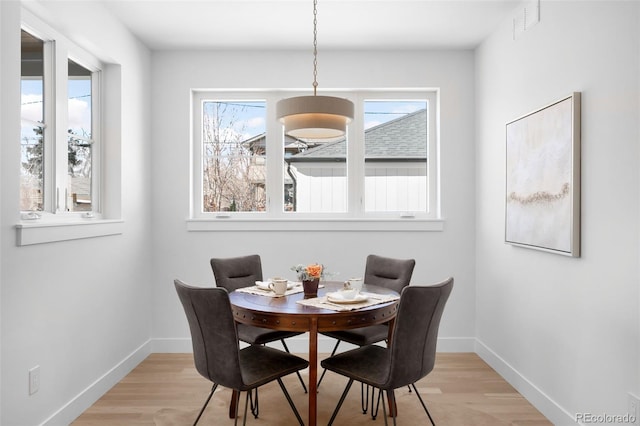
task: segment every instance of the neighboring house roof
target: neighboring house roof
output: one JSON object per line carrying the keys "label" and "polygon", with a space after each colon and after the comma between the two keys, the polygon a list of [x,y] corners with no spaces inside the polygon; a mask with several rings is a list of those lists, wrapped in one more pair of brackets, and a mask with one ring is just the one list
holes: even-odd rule
{"label": "neighboring house roof", "polygon": [[[420,161],[426,161],[426,144],[425,137],[427,130],[426,108],[370,128],[365,131],[365,161],[405,161],[409,160]],[[344,161],[346,157],[346,140],[342,138],[336,141],[323,144],[292,156],[287,160],[292,162],[319,161]]]}
{"label": "neighboring house roof", "polygon": [[[262,133],[241,142],[244,146],[254,151],[264,151],[266,144],[266,133]],[[285,151],[295,152],[308,147],[310,145],[296,138],[294,138],[288,135],[285,135]]]}
{"label": "neighboring house roof", "polygon": [[332,142],[325,143],[314,148],[309,149],[294,155],[289,158],[288,161],[296,162],[307,161],[337,161],[341,160],[344,161],[346,157],[346,147],[345,138],[340,138],[342,139]]}

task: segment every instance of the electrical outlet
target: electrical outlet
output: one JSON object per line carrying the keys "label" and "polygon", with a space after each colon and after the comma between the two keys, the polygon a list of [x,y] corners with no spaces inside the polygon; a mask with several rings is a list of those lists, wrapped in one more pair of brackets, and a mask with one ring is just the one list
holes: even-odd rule
{"label": "electrical outlet", "polygon": [[628,413],[631,418],[630,418],[633,422],[628,424],[635,426],[640,426],[640,398],[629,392],[628,397]]}
{"label": "electrical outlet", "polygon": [[39,365],[34,367],[29,370],[29,395],[33,395],[34,393],[38,392],[40,385],[40,367]]}

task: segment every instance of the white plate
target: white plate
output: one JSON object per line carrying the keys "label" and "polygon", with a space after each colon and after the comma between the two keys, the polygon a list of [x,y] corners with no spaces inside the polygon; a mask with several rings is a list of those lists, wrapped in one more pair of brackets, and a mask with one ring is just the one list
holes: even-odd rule
{"label": "white plate", "polygon": [[332,293],[327,293],[327,300],[333,303],[346,304],[358,303],[366,301],[368,299],[366,295],[360,294],[356,295],[353,299],[347,299],[339,292]]}
{"label": "white plate", "polygon": [[[262,282],[264,281],[256,281],[255,283],[257,287],[263,290],[267,290],[267,291],[271,290],[269,287],[270,281]],[[288,290],[292,288],[296,285],[296,283],[291,281],[288,281],[287,286],[287,290]]]}

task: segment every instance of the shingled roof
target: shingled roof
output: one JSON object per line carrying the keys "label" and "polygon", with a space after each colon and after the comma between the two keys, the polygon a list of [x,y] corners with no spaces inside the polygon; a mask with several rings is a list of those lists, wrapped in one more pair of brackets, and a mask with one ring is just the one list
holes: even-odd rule
{"label": "shingled roof", "polygon": [[[425,135],[427,131],[426,108],[370,128],[365,131],[365,161],[426,161],[426,150]],[[345,161],[346,157],[346,138],[341,139],[312,148],[292,156],[287,160],[292,162]]]}

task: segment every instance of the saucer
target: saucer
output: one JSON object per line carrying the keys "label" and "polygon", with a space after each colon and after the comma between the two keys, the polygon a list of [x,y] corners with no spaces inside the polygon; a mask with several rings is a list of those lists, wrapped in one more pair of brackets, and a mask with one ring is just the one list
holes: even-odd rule
{"label": "saucer", "polygon": [[368,297],[362,294],[358,294],[352,299],[347,299],[339,292],[332,293],[327,293],[327,300],[333,303],[343,304],[347,304],[360,303],[368,300]]}

